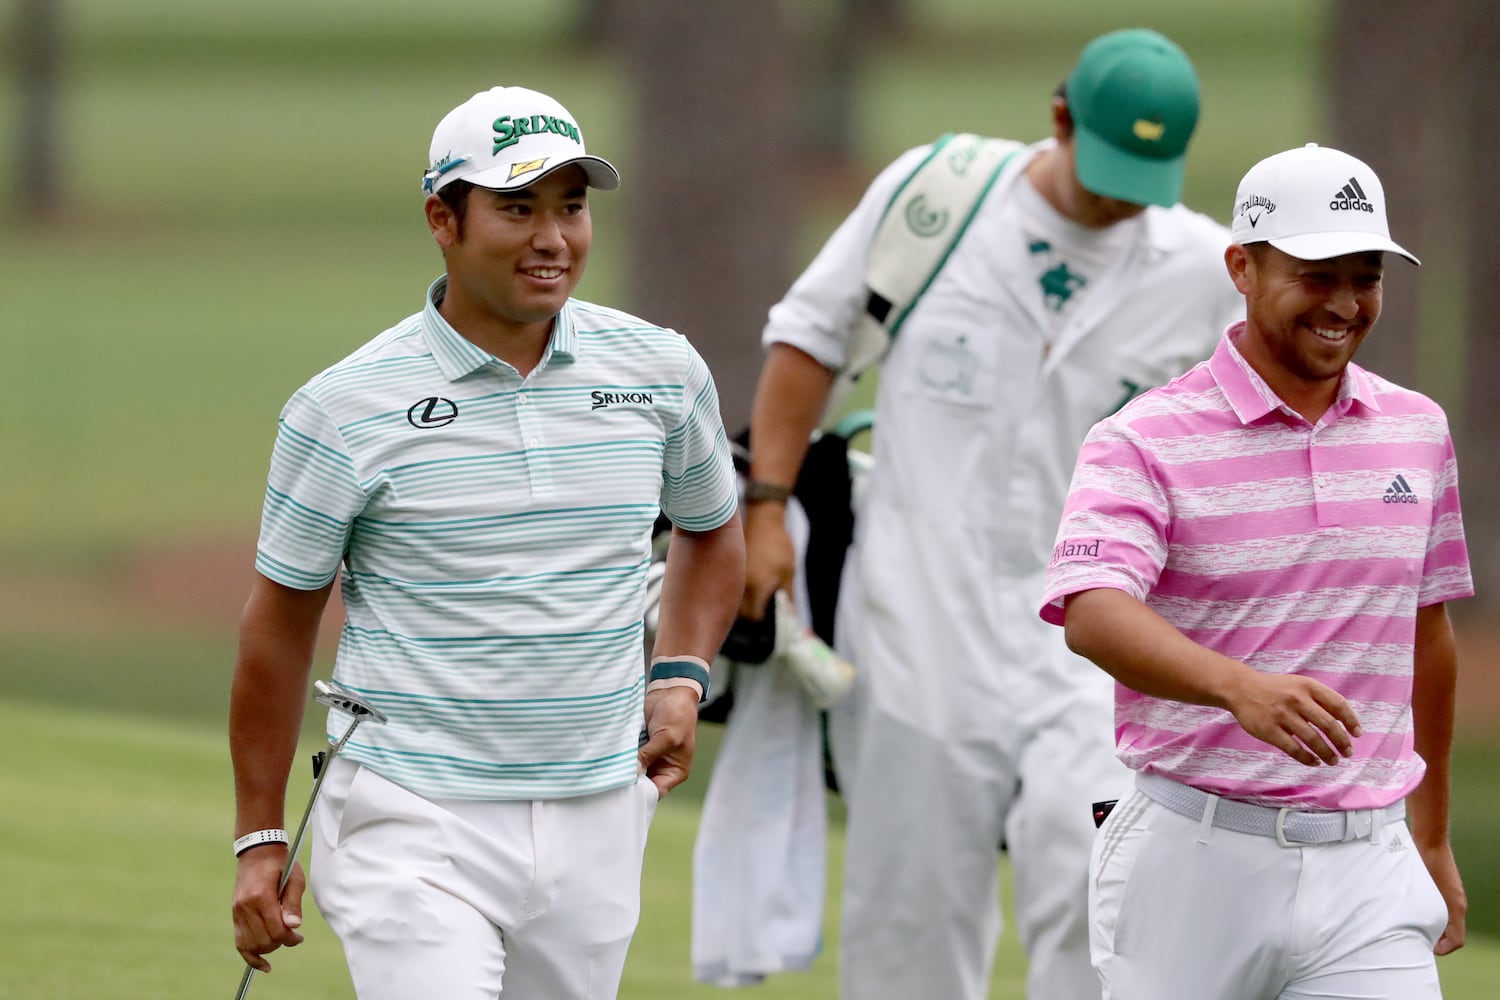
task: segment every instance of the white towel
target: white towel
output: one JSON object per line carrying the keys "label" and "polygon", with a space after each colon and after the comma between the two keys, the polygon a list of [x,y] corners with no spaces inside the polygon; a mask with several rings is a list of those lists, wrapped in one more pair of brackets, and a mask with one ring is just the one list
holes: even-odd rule
{"label": "white towel", "polygon": [[[820,950],[826,873],[826,812],[821,727],[818,713],[795,680],[773,660],[761,665],[737,666],[734,676],[734,705],[707,790],[694,851],[691,955],[695,980],[722,986],[754,985],[775,972],[807,969]],[[805,544],[806,520],[796,503],[788,505],[788,526],[800,555]],[[802,621],[809,620],[800,571],[795,587]]]}

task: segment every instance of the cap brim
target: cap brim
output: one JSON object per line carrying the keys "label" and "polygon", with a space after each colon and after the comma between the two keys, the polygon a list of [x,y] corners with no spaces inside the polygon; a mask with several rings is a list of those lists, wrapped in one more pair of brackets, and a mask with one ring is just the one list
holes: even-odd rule
{"label": "cap brim", "polygon": [[1117,148],[1075,122],[1074,135],[1075,170],[1079,181],[1086,189],[1100,196],[1141,204],[1171,207],[1180,200],[1184,175],[1186,155],[1169,158],[1155,158],[1141,157]]}
{"label": "cap brim", "polygon": [[588,186],[601,190],[616,190],[620,185],[620,176],[615,167],[604,159],[589,155],[566,159],[545,161],[540,168],[516,172],[516,168],[525,164],[506,163],[465,175],[461,179],[477,186],[493,190],[514,190],[530,186],[559,169],[575,164],[583,168],[587,176]]}
{"label": "cap brim", "polygon": [[1420,267],[1420,260],[1402,247],[1385,237],[1367,232],[1332,232],[1307,234],[1281,238],[1275,238],[1265,241],[1282,252],[1301,260],[1318,261],[1346,255],[1376,251],[1395,253]]}

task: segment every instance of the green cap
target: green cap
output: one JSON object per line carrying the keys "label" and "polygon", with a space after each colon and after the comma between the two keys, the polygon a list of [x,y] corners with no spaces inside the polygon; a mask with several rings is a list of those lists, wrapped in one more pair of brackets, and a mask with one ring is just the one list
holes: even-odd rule
{"label": "green cap", "polygon": [[1079,183],[1097,195],[1143,204],[1171,206],[1180,199],[1187,146],[1197,122],[1200,102],[1198,81],[1191,63],[1180,47],[1155,31],[1134,29],[1108,33],[1087,44],[1066,83],[1065,94],[1074,125],[1075,167]]}

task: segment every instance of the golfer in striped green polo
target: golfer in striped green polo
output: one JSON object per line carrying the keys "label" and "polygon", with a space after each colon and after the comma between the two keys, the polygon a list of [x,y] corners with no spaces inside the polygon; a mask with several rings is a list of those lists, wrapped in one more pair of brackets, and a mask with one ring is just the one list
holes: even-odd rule
{"label": "golfer in striped green polo", "polygon": [[[361,999],[539,997],[614,998],[637,916],[644,837],[658,799],[687,775],[707,672],[743,590],[743,549],[735,482],[712,377],[686,338],[625,313],[572,298],[591,244],[588,188],[615,189],[620,177],[607,161],[587,154],[577,121],[550,96],[503,86],[473,96],[438,123],[424,179],[425,215],[446,267],[416,312],[305,384],[284,407],[272,457],[251,596],[242,623],[229,720],[241,852],[234,899],[236,947],[251,966],[267,971],[266,953],[298,942],[304,876],[296,869],[279,900],[275,886],[287,856],[283,803],[303,711],[317,626],[340,566],[346,615],[333,676],[387,714],[387,724],[362,727],[331,765],[313,813],[311,884],[318,907],[340,938]],[[675,525],[651,668],[642,670],[642,617],[653,522],[663,512]],[[333,710],[327,731],[340,734],[350,720]]]}

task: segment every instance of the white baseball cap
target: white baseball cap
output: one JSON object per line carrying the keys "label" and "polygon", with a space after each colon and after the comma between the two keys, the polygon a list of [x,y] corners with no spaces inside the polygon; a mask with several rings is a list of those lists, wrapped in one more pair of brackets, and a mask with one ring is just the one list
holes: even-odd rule
{"label": "white baseball cap", "polygon": [[543,93],[519,87],[496,87],[479,93],[450,111],[435,128],[422,187],[424,194],[434,194],[448,184],[461,179],[478,186],[496,190],[524,188],[566,164],[577,163],[586,171],[589,185],[607,191],[619,187],[619,172],[606,160],[586,153],[583,135],[572,115],[559,103]]}
{"label": "white baseball cap", "polygon": [[1347,254],[1374,251],[1394,252],[1419,265],[1418,258],[1390,239],[1383,188],[1377,176],[1367,164],[1345,152],[1311,143],[1264,158],[1247,172],[1238,187],[1232,217],[1232,241],[1240,245],[1263,241],[1300,260],[1322,260]]}

